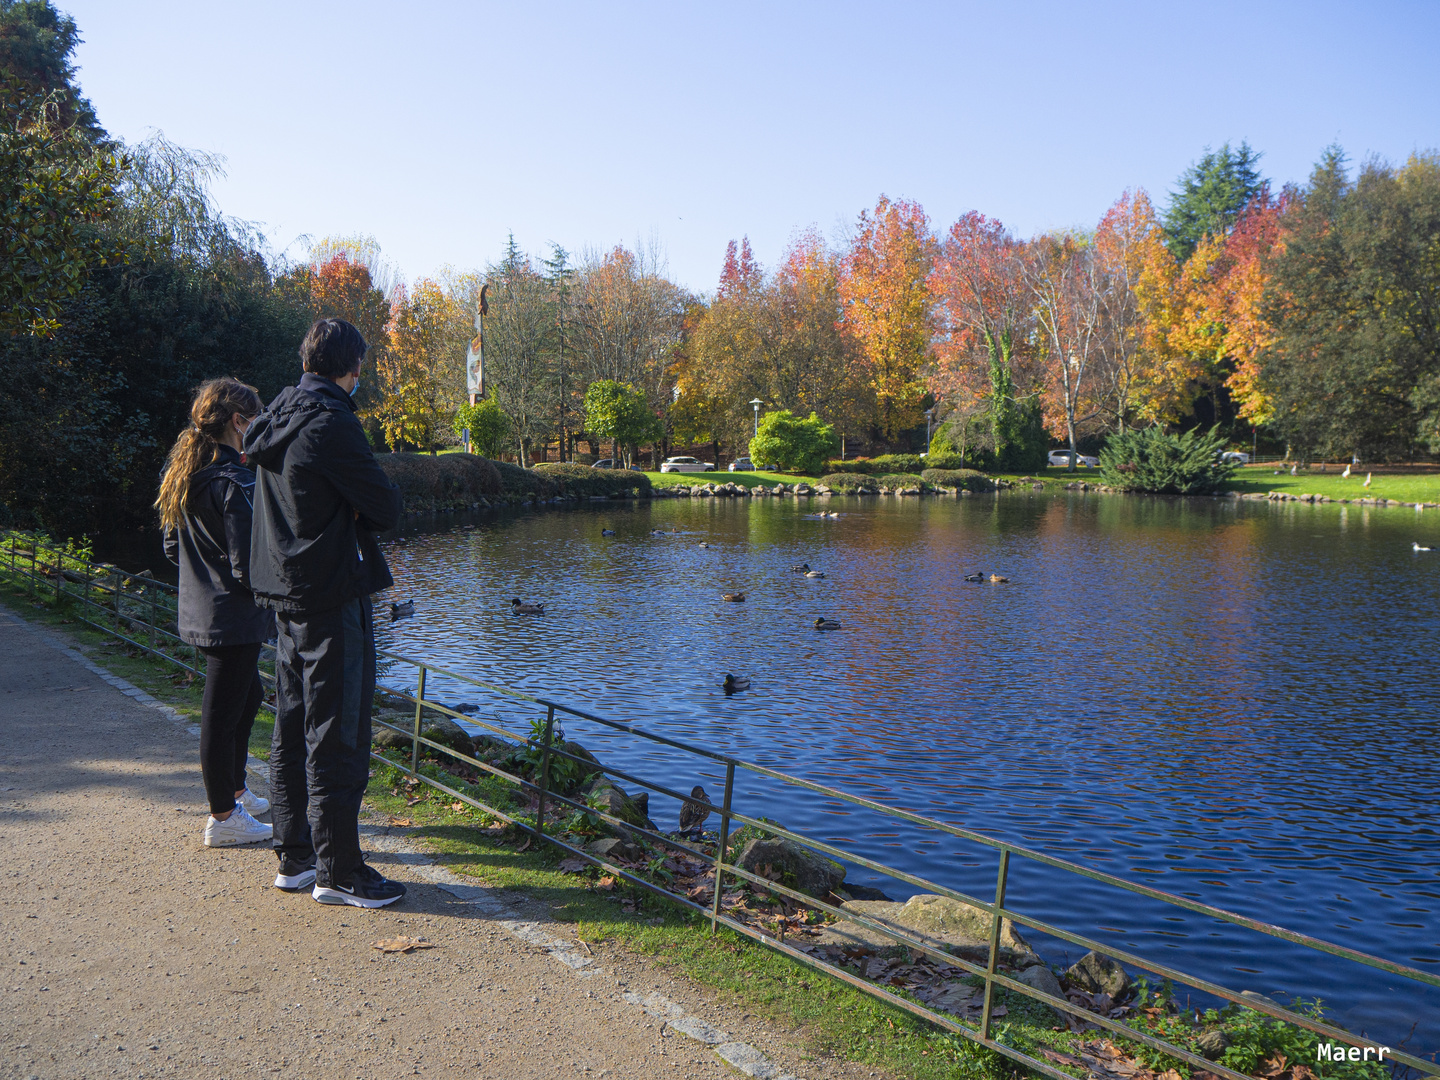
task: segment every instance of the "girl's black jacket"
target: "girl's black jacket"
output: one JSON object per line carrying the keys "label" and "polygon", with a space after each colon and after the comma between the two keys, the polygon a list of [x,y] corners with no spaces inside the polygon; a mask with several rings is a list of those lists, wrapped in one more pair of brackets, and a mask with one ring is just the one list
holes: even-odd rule
{"label": "girl's black jacket", "polygon": [[254,474],[242,464],[241,454],[222,443],[217,461],[193,474],[182,526],[164,531],[164,554],[179,567],[178,635],[187,643],[205,648],[265,642],[273,633],[273,615],[255,605],[249,582]]}

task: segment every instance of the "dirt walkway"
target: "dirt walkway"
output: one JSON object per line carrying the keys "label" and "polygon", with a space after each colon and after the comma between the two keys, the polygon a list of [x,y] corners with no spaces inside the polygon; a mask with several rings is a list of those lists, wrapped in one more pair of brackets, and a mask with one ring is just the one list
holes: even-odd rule
{"label": "dirt walkway", "polygon": [[[276,862],[268,847],[209,850],[199,843],[206,811],[193,729],[102,679],[57,639],[0,609],[0,851],[7,887],[0,908],[7,967],[0,990],[0,1075],[19,1078],[184,1076],[188,1080],[278,1075],[315,1078],[612,1076],[619,1078],[720,1077],[733,1066],[750,1076],[817,1075],[796,1049],[689,984],[679,984],[623,955],[582,956],[564,927],[547,923],[520,898],[457,882],[390,836],[366,840],[376,866],[410,885],[405,902],[379,911],[329,907],[270,888]],[[437,948],[405,954],[381,954],[372,943],[401,935],[428,938]],[[869,1069],[830,1069],[828,1075],[870,1076]]]}

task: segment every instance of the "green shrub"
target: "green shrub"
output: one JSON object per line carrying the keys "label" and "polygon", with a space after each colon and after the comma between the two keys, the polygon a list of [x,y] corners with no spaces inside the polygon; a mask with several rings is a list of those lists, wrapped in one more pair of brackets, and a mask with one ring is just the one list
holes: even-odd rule
{"label": "green shrub", "polygon": [[868,459],[858,458],[843,461],[839,460],[830,460],[824,467],[828,475],[844,474],[861,475],[867,475],[870,471],[870,463]]}
{"label": "green shrub", "polygon": [[493,498],[502,491],[502,478],[497,463],[476,455],[462,453],[438,455],[405,452],[377,455],[377,460],[389,479],[400,488],[405,509],[411,511],[422,511],[469,505],[481,497]]}
{"label": "green shrub", "polygon": [[596,469],[575,463],[540,463],[532,471],[558,484],[563,493],[579,497],[606,496],[628,497],[634,493],[646,498],[651,494],[652,486],[650,478],[643,473],[616,469]]}
{"label": "green shrub", "polygon": [[477,453],[492,457],[498,455],[510,429],[510,422],[493,397],[488,397],[474,405],[465,404],[459,407],[451,425],[456,437],[462,437],[467,428],[470,432],[472,449]]}
{"label": "green shrub", "polygon": [[988,476],[976,470],[959,468],[928,468],[921,474],[923,479],[936,488],[961,489],[978,492],[991,490],[994,485]]}
{"label": "green shrub", "polygon": [[1179,435],[1171,435],[1156,426],[1146,429],[1132,430],[1111,437],[1099,455],[1101,474],[1104,483],[1123,490],[1175,494],[1194,494],[1214,491],[1231,477],[1234,467],[1219,460],[1226,441],[1216,426],[1203,435],[1198,429]]}
{"label": "green shrub", "polygon": [[561,487],[557,481],[537,472],[511,463],[496,461],[492,463],[499,472],[502,493],[508,496],[530,498],[549,498],[559,493]]}
{"label": "green shrub", "polygon": [[854,494],[864,491],[877,491],[879,486],[875,479],[867,475],[850,473],[832,473],[821,477],[818,483],[824,485],[841,494]]}
{"label": "green shrub", "polygon": [[888,454],[871,459],[869,472],[873,475],[894,474],[919,474],[926,466],[925,459],[916,454]]}
{"label": "green shrub", "polygon": [[768,413],[760,419],[757,436],[749,443],[749,455],[753,461],[776,463],[782,468],[808,475],[815,475],[823,469],[828,456],[835,448],[838,441],[833,426],[820,420],[813,411],[807,419],[800,419],[786,409]]}
{"label": "green shrub", "polygon": [[874,478],[875,482],[882,488],[898,489],[903,488],[915,488],[926,489],[930,486],[918,473],[887,473]]}
{"label": "green shrub", "polygon": [[967,467],[964,458],[957,453],[936,454],[932,452],[924,459],[922,472],[930,470],[961,470]]}

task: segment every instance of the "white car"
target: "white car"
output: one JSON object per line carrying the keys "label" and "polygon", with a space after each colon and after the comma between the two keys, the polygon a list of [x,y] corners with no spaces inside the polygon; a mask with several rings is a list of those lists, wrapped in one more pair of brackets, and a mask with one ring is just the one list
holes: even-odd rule
{"label": "white car", "polygon": [[669,457],[662,463],[660,469],[660,473],[696,473],[712,471],[715,463],[701,461],[693,457],[685,456]]}
{"label": "white car", "polygon": [[[1056,467],[1068,467],[1071,462],[1071,450],[1057,450],[1049,452],[1048,459],[1048,465]],[[1098,458],[1075,453],[1076,465],[1089,468],[1098,467]]]}

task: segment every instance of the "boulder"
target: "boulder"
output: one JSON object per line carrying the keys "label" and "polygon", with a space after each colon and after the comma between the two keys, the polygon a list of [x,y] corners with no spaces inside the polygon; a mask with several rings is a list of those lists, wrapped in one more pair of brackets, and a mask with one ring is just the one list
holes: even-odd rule
{"label": "boulder", "polygon": [[611,837],[599,839],[587,844],[585,850],[602,858],[617,859],[624,859],[628,861],[639,861],[644,855],[644,850],[638,845],[624,839]]}
{"label": "boulder", "polygon": [[[949,898],[931,894],[919,894],[904,903],[854,900],[844,904],[843,909],[891,926],[913,938],[924,940],[933,947],[975,962],[984,962],[988,959],[991,916],[982,910]],[[1041,964],[1041,959],[1015,929],[1010,919],[1003,919],[1000,936],[1000,962],[1010,967],[1023,967]],[[878,948],[895,947],[897,942],[863,926],[841,922],[827,927],[819,943],[862,943]]]}
{"label": "boulder", "polygon": [[759,838],[748,841],[734,864],[751,873],[762,874],[767,866],[781,874],[780,883],[816,898],[823,898],[843,883],[846,871],[842,865],[790,840],[779,838]]}
{"label": "boulder", "polygon": [[1092,994],[1106,993],[1115,1001],[1119,1001],[1129,989],[1130,981],[1125,971],[1117,962],[1092,950],[1064,973],[1068,984]]}
{"label": "boulder", "polygon": [[647,827],[647,817],[639,810],[634,800],[621,789],[609,781],[604,781],[595,785],[586,798],[586,805],[629,824],[639,827]]}
{"label": "boulder", "polygon": [[[1025,968],[1016,975],[1016,980],[1038,991],[1063,1000],[1065,995],[1058,978],[1047,965],[1041,964]],[[1062,1010],[1052,1007],[1052,1011],[1064,1023],[1066,1015]]]}
{"label": "boulder", "polygon": [[[471,735],[449,718],[441,716],[425,717],[421,727],[422,737],[449,747],[468,756],[475,754],[475,747]],[[372,742],[377,747],[397,749],[408,749],[413,741],[409,735],[378,727],[374,731]],[[382,716],[387,722],[413,730],[413,714],[409,716]]]}
{"label": "boulder", "polygon": [[1223,1030],[1213,1030],[1202,1035],[1196,1040],[1195,1049],[1204,1058],[1211,1061],[1217,1060],[1230,1045],[1230,1039]]}

